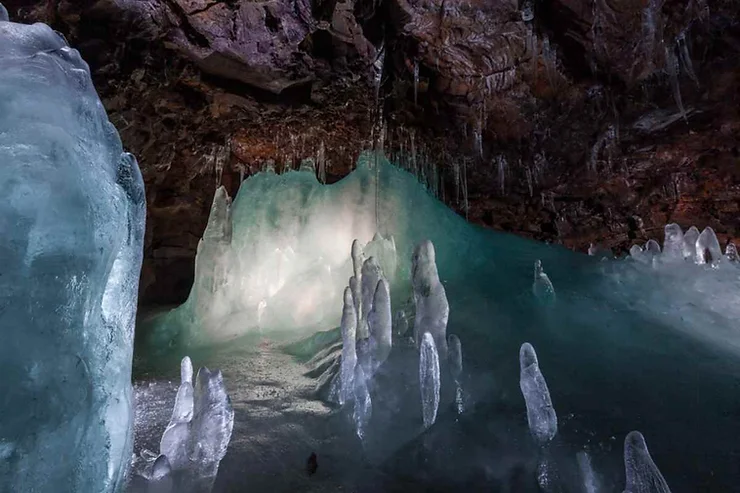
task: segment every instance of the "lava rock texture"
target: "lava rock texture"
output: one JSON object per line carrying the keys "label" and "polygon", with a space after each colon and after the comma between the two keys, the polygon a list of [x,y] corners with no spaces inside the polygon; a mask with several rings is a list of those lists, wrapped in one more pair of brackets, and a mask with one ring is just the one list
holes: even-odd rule
{"label": "lava rock texture", "polygon": [[312,157],[326,182],[336,181],[350,171],[360,150],[378,145],[407,167],[423,171],[440,197],[473,222],[585,251],[591,243],[622,251],[651,237],[660,239],[665,222],[713,227],[723,242],[740,237],[740,0],[360,0],[4,0],[13,20],[46,22],[65,35],[90,64],[97,87],[126,147],[138,156],[147,187],[149,213],[141,296],[143,304],[179,303],[187,296],[193,277],[193,261],[215,188],[224,184],[233,195],[243,178],[274,162],[279,172]]}

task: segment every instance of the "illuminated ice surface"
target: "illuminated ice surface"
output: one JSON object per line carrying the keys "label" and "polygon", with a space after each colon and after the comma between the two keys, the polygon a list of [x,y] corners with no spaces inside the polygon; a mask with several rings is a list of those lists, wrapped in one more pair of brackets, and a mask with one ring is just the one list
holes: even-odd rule
{"label": "illuminated ice surface", "polygon": [[131,365],[139,274],[143,244],[145,209],[143,184],[135,158],[123,152],[121,142],[94,89],[86,63],[53,31],[42,23],[30,26],[7,22],[7,11],[0,5],[0,186],[2,193],[0,224],[3,239],[0,243],[0,325],[2,332],[0,351],[0,492],[114,492],[123,484],[132,449]]}
{"label": "illuminated ice surface", "polygon": [[[538,491],[538,473],[547,472],[551,491],[581,491],[597,484],[599,491],[622,492],[626,484],[622,442],[631,430],[638,429],[650,437],[650,452],[673,492],[733,491],[737,483],[740,424],[736,416],[740,349],[737,321],[740,317],[740,269],[726,258],[697,266],[695,252],[700,233],[690,230],[666,250],[658,245],[635,249],[648,259],[603,260],[472,226],[431,197],[412,176],[386,164],[370,170],[371,156],[365,156],[354,173],[335,185],[320,185],[309,172],[261,173],[244,182],[230,209],[234,219],[229,249],[246,244],[251,255],[229,257],[227,273],[240,272],[258,283],[250,286],[228,273],[225,289],[208,301],[263,299],[252,295],[259,286],[282,285],[266,303],[262,319],[277,323],[255,324],[258,303],[241,304],[219,323],[202,329],[217,342],[241,334],[206,351],[235,388],[230,391],[235,410],[234,438],[220,468],[215,491],[285,490],[306,491]],[[355,273],[350,247],[357,236],[359,248],[372,238],[376,227],[382,235],[395,237],[396,275],[389,283],[394,323],[390,355],[363,387],[351,387],[371,408],[369,413],[351,403],[340,408],[314,400],[333,381],[325,375],[341,373],[342,335],[339,329],[346,289]],[[412,261],[414,250],[428,238],[433,246],[437,273],[449,307],[446,333],[456,335],[465,351],[464,368],[457,369],[456,354],[440,358],[440,400],[435,423],[425,430],[420,400],[419,349],[412,336],[415,313]],[[525,341],[534,346],[558,415],[557,434],[543,449],[530,434],[520,383],[519,349]],[[187,306],[148,325],[152,353],[171,342],[175,352],[202,340]],[[308,337],[299,323],[291,336],[289,318],[299,315],[324,331]],[[455,381],[464,382],[465,410],[458,415]],[[318,473],[307,476],[304,461],[314,451],[318,458]],[[533,265],[545,266],[548,283],[533,284]],[[379,176],[377,220],[373,180]],[[361,418],[363,439],[357,439],[355,418]],[[701,243],[717,250],[706,234]],[[149,365],[165,360],[152,354]],[[558,297],[541,297],[556,288]],[[236,317],[246,305],[255,308]]]}

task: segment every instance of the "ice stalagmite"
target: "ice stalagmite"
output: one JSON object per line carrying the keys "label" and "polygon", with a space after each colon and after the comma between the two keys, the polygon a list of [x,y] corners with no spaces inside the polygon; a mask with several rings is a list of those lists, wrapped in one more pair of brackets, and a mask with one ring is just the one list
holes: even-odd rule
{"label": "ice stalagmite", "polygon": [[233,429],[234,415],[230,399],[226,391],[221,371],[212,372],[207,368],[203,367],[198,372],[195,385],[193,418],[191,425],[191,438],[189,450],[189,457],[200,477],[215,477],[220,463],[226,453]]}
{"label": "ice stalagmite", "polygon": [[684,235],[680,226],[674,222],[665,226],[664,231],[665,234],[663,248],[663,258],[671,260],[682,260],[684,256],[683,248],[684,244]]}
{"label": "ice stalagmite", "polygon": [[7,9],[1,4],[0,5],[0,22],[5,22],[9,21],[9,17]]}
{"label": "ice stalagmite", "polygon": [[48,493],[88,492],[105,493],[122,490],[133,448],[133,417],[131,375],[134,327],[146,215],[144,186],[136,160],[125,152],[93,86],[88,65],[58,34],[44,24],[25,25],[9,22],[6,8],[0,8],[0,187],[3,199],[0,203],[0,256],[3,265],[0,277],[0,372],[2,376],[0,408],[0,491]]}
{"label": "ice stalagmite", "polygon": [[524,343],[520,349],[520,387],[526,403],[528,422],[530,431],[539,444],[544,444],[551,440],[557,432],[557,417],[551,401],[550,394],[545,380],[539,368],[536,352],[530,343]]}
{"label": "ice stalagmite", "polygon": [[643,435],[637,431],[632,431],[626,436],[624,446],[624,457],[626,477],[626,487],[624,493],[670,493],[669,487],[650,455]]}
{"label": "ice stalagmite", "polygon": [[582,480],[585,493],[599,493],[600,487],[597,476],[593,469],[590,455],[585,451],[579,451],[576,456],[577,461]]}
{"label": "ice stalagmite", "polygon": [[159,455],[151,466],[151,470],[147,478],[148,482],[147,487],[147,493],[171,493],[173,490],[173,486],[172,467],[166,455]]}
{"label": "ice stalagmite", "polygon": [[459,339],[456,335],[452,334],[448,336],[448,360],[450,368],[450,372],[456,387],[455,398],[456,409],[459,414],[463,413],[464,407],[461,380],[463,365],[461,343]]}
{"label": "ice stalagmite", "polygon": [[435,258],[435,250],[431,241],[425,240],[416,246],[412,258],[412,265],[411,278],[416,311],[414,323],[414,332],[417,345],[419,345],[424,332],[432,333],[437,351],[445,358],[447,353],[446,331],[449,314],[449,306],[445,290],[439,278]]}
{"label": "ice stalagmite", "polygon": [[731,243],[727,244],[725,251],[725,258],[731,262],[737,262],[740,258],[738,255],[738,251],[736,246],[735,244],[731,242]]}
{"label": "ice stalagmite", "polygon": [[722,256],[721,247],[714,231],[711,227],[706,227],[699,236],[696,241],[696,253],[695,262],[698,264],[709,264],[716,265],[721,260]]}
{"label": "ice stalagmite", "polygon": [[536,260],[534,264],[534,273],[533,292],[540,302],[547,304],[552,304],[555,300],[555,292],[554,287],[548,276],[544,271],[540,260]]}
{"label": "ice stalagmite", "polygon": [[696,257],[696,243],[700,235],[699,231],[695,226],[691,226],[684,234],[684,246],[683,244],[684,252],[684,258],[694,262]]}
{"label": "ice stalagmite", "polygon": [[365,374],[361,365],[357,364],[355,368],[354,383],[354,403],[353,418],[357,435],[360,439],[364,439],[367,427],[369,423],[372,413],[372,402]]}
{"label": "ice stalagmite", "polygon": [[362,303],[361,281],[362,277],[362,267],[365,260],[363,251],[359,242],[356,238],[351,245],[351,258],[353,270],[353,276],[350,278],[349,285],[351,289],[354,301],[357,320],[357,326],[358,330],[361,323]]}
{"label": "ice stalagmite", "polygon": [[357,362],[356,345],[356,335],[357,319],[351,290],[349,287],[344,290],[344,304],[341,322],[342,346],[341,367],[340,374],[341,388],[339,396],[340,404],[347,402],[354,397],[354,383],[355,367]]}
{"label": "ice stalagmite", "polygon": [[382,269],[374,257],[370,257],[362,264],[361,283],[361,312],[360,323],[358,327],[358,337],[362,339],[369,337],[367,322],[369,314],[372,308],[373,300],[378,281],[383,277]]}
{"label": "ice stalagmite", "polygon": [[657,256],[661,254],[661,248],[658,242],[652,239],[651,239],[645,244],[644,251],[651,255],[656,256]]}
{"label": "ice stalagmite", "polygon": [[166,455],[172,468],[178,471],[188,466],[188,446],[190,438],[190,423],[193,417],[194,393],[192,382],[193,369],[190,358],[186,356],[181,360],[181,384],[178,390],[171,419],[160,441],[160,454]]}
{"label": "ice stalagmite", "polygon": [[440,398],[440,375],[439,358],[434,338],[428,331],[423,333],[420,350],[419,371],[423,422],[425,428],[429,428],[435,422],[437,414]]}
{"label": "ice stalagmite", "polygon": [[392,347],[392,331],[391,304],[388,284],[385,279],[380,279],[377,284],[373,299],[373,305],[368,317],[368,324],[369,328],[373,370],[375,370],[387,359]]}

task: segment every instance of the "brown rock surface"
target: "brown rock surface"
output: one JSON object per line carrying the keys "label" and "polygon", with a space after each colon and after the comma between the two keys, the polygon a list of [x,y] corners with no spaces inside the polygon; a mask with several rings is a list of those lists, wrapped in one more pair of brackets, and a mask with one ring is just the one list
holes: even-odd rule
{"label": "brown rock surface", "polygon": [[[229,0],[4,0],[12,19],[47,21],[66,36],[90,63],[95,83],[126,147],[138,156],[147,187],[149,211],[142,290],[143,303],[176,303],[187,297],[193,274],[193,260],[215,188],[223,183],[233,195],[241,179],[273,161],[279,170],[310,156],[324,163],[327,182],[335,181],[351,170],[357,154],[378,138],[376,94],[386,122],[384,149],[405,162],[413,147],[416,164],[438,167],[440,195],[453,207],[477,223],[585,251],[591,241],[620,251],[650,237],[661,238],[665,222],[714,227],[722,241],[740,237],[740,30],[738,1],[574,0],[483,2],[479,0]],[[457,170],[463,169],[468,198],[466,207]],[[686,116],[678,108],[677,91]]]}

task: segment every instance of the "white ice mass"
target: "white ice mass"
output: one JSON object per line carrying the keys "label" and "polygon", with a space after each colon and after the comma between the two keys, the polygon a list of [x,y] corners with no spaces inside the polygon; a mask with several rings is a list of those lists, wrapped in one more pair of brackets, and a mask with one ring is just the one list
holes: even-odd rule
{"label": "white ice mass", "polygon": [[0,179],[3,195],[0,211],[2,266],[0,278],[0,321],[3,342],[0,346],[1,393],[0,446],[4,453],[0,466],[0,491],[49,493],[118,491],[123,485],[132,451],[132,398],[131,375],[134,326],[145,219],[145,199],[142,179],[135,158],[124,152],[118,134],[108,119],[92,83],[88,66],[54,31],[44,24],[24,25],[8,22],[7,11],[0,6]]}

